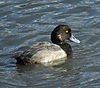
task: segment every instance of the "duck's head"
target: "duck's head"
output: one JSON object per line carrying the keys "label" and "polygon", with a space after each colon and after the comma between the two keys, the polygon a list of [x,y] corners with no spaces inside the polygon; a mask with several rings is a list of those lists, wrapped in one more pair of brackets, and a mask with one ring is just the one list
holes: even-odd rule
{"label": "duck's head", "polygon": [[51,41],[56,44],[61,44],[65,43],[65,40],[69,40],[77,43],[80,43],[80,41],[73,36],[71,32],[71,28],[67,25],[58,25],[51,33]]}

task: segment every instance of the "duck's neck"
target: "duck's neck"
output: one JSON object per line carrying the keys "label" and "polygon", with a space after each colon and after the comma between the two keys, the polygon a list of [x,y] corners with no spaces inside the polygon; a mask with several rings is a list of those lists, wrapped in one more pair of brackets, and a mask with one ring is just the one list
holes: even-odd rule
{"label": "duck's neck", "polygon": [[68,56],[71,56],[72,54],[72,49],[70,45],[70,44],[63,42],[65,43],[60,44],[60,43],[56,45],[58,45],[65,51]]}

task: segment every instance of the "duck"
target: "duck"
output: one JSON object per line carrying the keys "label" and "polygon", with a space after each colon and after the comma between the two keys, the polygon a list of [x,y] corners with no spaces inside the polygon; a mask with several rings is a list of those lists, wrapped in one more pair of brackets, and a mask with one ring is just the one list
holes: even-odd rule
{"label": "duck", "polygon": [[37,64],[41,64],[45,66],[53,65],[57,65],[65,62],[71,54],[72,53],[72,49],[70,45],[70,44],[67,43],[67,40],[72,41],[78,43],[80,43],[80,40],[79,40],[73,36],[71,28],[68,25],[60,24],[59,25],[55,27],[53,31],[51,33],[51,42],[39,42],[35,44],[34,43],[31,47],[24,51],[20,54],[16,55],[15,60],[16,58],[16,64],[27,65]]}

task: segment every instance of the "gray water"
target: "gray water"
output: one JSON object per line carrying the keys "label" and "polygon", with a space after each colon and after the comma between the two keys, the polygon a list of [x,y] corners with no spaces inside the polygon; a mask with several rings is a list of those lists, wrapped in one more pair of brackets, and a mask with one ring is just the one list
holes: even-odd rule
{"label": "gray water", "polygon": [[[100,0],[0,0],[0,88],[100,88]],[[32,66],[19,66],[15,64],[16,62],[14,58],[11,58],[12,55],[17,52],[22,51],[26,49],[26,47],[30,46],[34,43],[43,41],[50,42],[50,34],[53,29],[59,24],[63,24],[63,23],[71,26],[73,33],[77,38],[81,40],[81,44],[77,44],[70,42],[69,42],[73,50],[73,57],[69,59],[66,63],[57,66],[51,67],[45,67],[40,65]]]}

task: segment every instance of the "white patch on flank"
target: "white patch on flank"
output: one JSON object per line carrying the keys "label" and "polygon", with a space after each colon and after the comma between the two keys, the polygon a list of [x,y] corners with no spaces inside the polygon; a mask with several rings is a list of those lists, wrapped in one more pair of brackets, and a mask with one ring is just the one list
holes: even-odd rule
{"label": "white patch on flank", "polygon": [[[33,47],[35,52],[35,53],[32,57],[33,60],[44,65],[49,65],[47,64],[51,65],[54,64],[55,66],[55,64],[63,62],[67,59],[67,55],[64,50],[59,47],[61,46],[58,46],[58,45],[46,42],[42,43],[39,43],[35,45],[33,45],[32,49]],[[37,48],[34,48],[35,46]]]}

